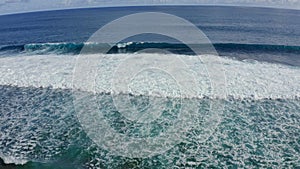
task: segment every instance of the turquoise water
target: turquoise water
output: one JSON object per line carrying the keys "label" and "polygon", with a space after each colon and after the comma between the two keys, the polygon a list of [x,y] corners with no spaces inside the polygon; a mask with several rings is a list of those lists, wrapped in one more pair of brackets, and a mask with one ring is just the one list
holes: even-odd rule
{"label": "turquoise water", "polygon": [[[201,125],[201,116],[197,116],[193,119],[196,123],[197,128],[192,128],[186,133],[184,142],[177,145],[173,148],[160,155],[144,159],[119,157],[99,147],[88,138],[74,115],[72,92],[68,90],[64,90],[48,88],[24,88],[5,86],[1,86],[2,95],[1,100],[1,129],[2,133],[1,142],[2,153],[7,156],[13,156],[18,163],[18,157],[22,158],[26,157],[27,163],[22,166],[17,166],[13,168],[87,168],[91,167],[110,168],[167,168],[180,167],[219,168],[228,167],[232,168],[269,167],[279,166],[284,168],[289,167],[295,168],[299,166],[299,109],[299,99],[292,100],[288,99],[264,99],[258,100],[250,99],[230,99],[222,101],[225,106],[221,122],[214,133],[210,136],[206,142],[202,142],[197,137],[197,133],[201,132],[201,128],[206,127]],[[121,117],[116,113],[107,115],[116,131],[123,132],[119,126],[128,126],[127,131],[137,137],[143,136],[137,128],[132,126],[138,124],[126,123],[126,119]],[[167,111],[176,112],[180,105],[169,104],[169,110],[166,106],[164,117],[159,119],[167,122],[159,127],[159,120],[155,121],[148,127],[153,129],[151,138],[155,132],[164,132],[160,129],[176,124],[167,123],[172,119]],[[111,95],[106,94],[97,96],[105,106],[105,109],[114,112]],[[209,111],[210,99],[198,99],[198,114],[204,114]],[[139,100],[139,97],[133,99]]]}

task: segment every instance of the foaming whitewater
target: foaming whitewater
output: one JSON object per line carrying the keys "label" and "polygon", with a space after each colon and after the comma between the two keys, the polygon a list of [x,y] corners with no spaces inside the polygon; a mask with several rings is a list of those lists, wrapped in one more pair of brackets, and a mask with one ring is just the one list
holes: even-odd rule
{"label": "foaming whitewater", "polygon": [[0,153],[0,158],[2,159],[5,164],[10,164],[23,165],[27,163],[28,161],[25,159],[20,159],[16,158],[13,156],[1,155]]}
{"label": "foaming whitewater", "polygon": [[[23,164],[30,168],[82,168],[189,168],[202,168],[218,167],[225,168],[229,166],[239,168],[265,168],[277,165],[287,168],[289,167],[296,168],[299,161],[299,115],[300,107],[299,100],[287,99],[264,99],[260,100],[246,99],[230,99],[222,101],[225,105],[221,121],[214,133],[204,142],[198,137],[207,129],[203,122],[203,117],[209,113],[210,103],[215,101],[208,99],[185,99],[181,101],[196,104],[196,108],[187,118],[194,124],[192,128],[186,128],[183,142],[163,153],[146,159],[117,157],[112,153],[101,148],[88,138],[75,115],[73,104],[72,90],[62,89],[27,87],[0,86],[1,95],[0,100],[0,120],[1,126],[0,145],[1,157],[5,163]],[[180,107],[178,100],[170,98],[161,109],[161,117],[149,124],[136,123],[123,117],[114,107],[111,95],[107,94],[96,94],[94,99],[99,105],[99,111],[104,114],[113,129],[118,132],[133,137],[157,137],[169,127],[173,126]],[[155,99],[158,103],[154,106],[161,106],[160,98],[137,96],[130,96],[133,103],[139,108],[144,108],[148,99]],[[25,164],[26,160],[30,162]]]}
{"label": "foaming whitewater", "polygon": [[[168,54],[168,57],[177,57],[191,64],[190,68],[195,74],[197,85],[193,87],[198,91],[197,95],[190,95],[178,100],[177,87],[172,78],[166,74],[158,74],[154,71],[142,71],[131,79],[128,90],[114,91],[111,84],[112,75],[118,67],[126,58],[134,56],[147,57],[154,55],[164,57],[164,54],[105,54],[101,55],[85,55],[90,59],[99,62],[94,77],[96,86],[92,91],[90,87],[76,88],[76,91],[92,93],[91,98],[86,98],[100,106],[96,109],[102,113],[114,131],[135,138],[156,137],[165,132],[169,128],[177,125],[175,122],[184,103],[196,108],[184,120],[193,125],[188,128],[180,128],[187,133],[183,137],[183,141],[169,150],[158,155],[144,159],[119,157],[94,143],[88,136],[78,121],[74,107],[73,74],[76,63],[76,56],[41,55],[0,58],[0,89],[1,93],[0,102],[0,122],[1,126],[0,143],[0,158],[6,163],[22,164],[34,168],[56,167],[69,168],[187,168],[231,167],[242,168],[266,168],[276,165],[296,168],[299,162],[299,150],[298,137],[300,120],[299,93],[299,80],[300,68],[296,67],[251,60],[240,61],[224,57],[219,58],[220,62],[207,62],[205,66],[194,56]],[[129,96],[131,103],[140,111],[150,108],[162,111],[158,112],[159,119],[153,119],[147,124],[137,122],[130,116],[124,117],[115,106],[113,101],[114,97],[124,98]],[[222,64],[226,75],[226,86],[228,97],[224,98],[215,95],[211,92],[209,77],[204,67],[211,64]],[[210,107],[216,100],[224,103],[224,112],[219,112],[220,121],[214,133],[204,141],[201,137],[206,131],[205,117],[210,115]],[[206,59],[218,56],[202,55]],[[120,75],[127,75],[124,70]],[[72,158],[70,162],[65,161]],[[152,93],[148,91],[157,91]]]}
{"label": "foaming whitewater", "polygon": [[[112,77],[120,64],[126,59],[136,55],[145,58],[155,55],[162,55],[158,57],[170,56],[175,57],[189,63],[193,63],[189,68],[194,75],[197,86],[193,86],[199,93],[187,96],[193,98],[211,97],[220,98],[221,96],[212,95],[209,76],[206,70],[207,67],[213,64],[218,64],[224,67],[226,82],[227,95],[236,98],[254,98],[258,99],[267,98],[295,98],[300,96],[300,68],[295,66],[290,66],[257,61],[253,60],[248,60],[240,61],[224,57],[219,57],[220,62],[209,62],[205,64],[199,61],[198,57],[194,56],[167,54],[100,54],[98,55],[86,55],[85,57],[99,63],[97,69],[96,74],[90,76],[95,76],[95,80],[96,88],[78,88],[78,90],[85,90],[89,92],[104,93],[130,93],[129,89],[126,91],[114,91],[112,88]],[[73,72],[76,62],[76,57],[67,55],[63,56],[53,55],[34,55],[23,57],[13,57],[1,58],[0,72],[1,76],[0,85],[9,85],[23,87],[49,87],[67,89],[73,89]],[[130,88],[135,90],[135,94],[146,94],[144,89],[155,90],[152,86],[145,86],[145,81],[155,78],[161,80],[160,84],[168,83],[166,77],[157,76],[151,72],[147,72],[140,76],[133,78]],[[175,93],[162,93],[158,91],[158,93],[146,93],[149,95],[153,94],[163,97],[176,97]],[[219,56],[205,55],[199,57],[208,60]],[[178,71],[182,71],[181,67],[173,67]],[[161,91],[164,91],[164,85],[160,86]],[[126,71],[122,72],[126,77]]]}

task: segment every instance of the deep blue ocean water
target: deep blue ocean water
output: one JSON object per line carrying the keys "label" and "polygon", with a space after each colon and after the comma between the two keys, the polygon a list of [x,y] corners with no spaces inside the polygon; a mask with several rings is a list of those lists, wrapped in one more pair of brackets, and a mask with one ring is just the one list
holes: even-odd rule
{"label": "deep blue ocean water", "polygon": [[[1,39],[0,44],[0,52],[1,56],[6,55],[11,52],[19,52],[23,50],[25,44],[25,50],[40,53],[44,52],[43,47],[30,45],[30,44],[57,43],[65,42],[67,43],[79,43],[79,47],[72,44],[68,46],[58,46],[62,50],[55,51],[57,46],[45,52],[69,53],[78,53],[82,47],[81,43],[86,41],[93,33],[106,24],[125,15],[142,12],[163,12],[175,15],[183,18],[193,23],[204,32],[215,46],[220,55],[232,56],[244,59],[251,55],[252,58],[261,60],[282,62],[288,64],[299,65],[299,59],[296,58],[299,56],[300,32],[299,10],[293,10],[258,8],[234,7],[183,6],[179,7],[173,6],[155,6],[151,7],[134,7],[80,9],[40,12],[0,16],[1,20],[0,35]],[[151,42],[166,42],[165,38],[157,36],[144,36],[126,39],[125,42],[131,41],[136,42],[142,41]],[[186,53],[186,49],[182,51],[179,49],[179,53]],[[175,52],[178,47],[175,46]],[[173,41],[167,40],[168,43]]]}
{"label": "deep blue ocean water", "polygon": [[[197,142],[195,133],[201,132],[199,128],[188,132],[186,137],[193,141],[180,143],[170,150],[162,154],[147,158],[130,158],[117,156],[97,146],[85,133],[74,114],[73,96],[71,89],[64,89],[48,87],[38,87],[31,84],[21,86],[9,83],[2,80],[0,86],[0,155],[1,159],[0,168],[173,168],[300,168],[300,112],[299,89],[293,89],[296,93],[290,98],[282,98],[262,97],[258,99],[250,98],[232,98],[220,99],[225,106],[221,122],[212,136],[204,143]],[[300,65],[300,10],[242,7],[200,6],[150,6],[148,7],[120,7],[79,9],[52,11],[7,15],[0,16],[0,61],[0,66],[4,69],[13,69],[2,63],[9,58],[30,58],[36,56],[42,56],[77,57],[84,45],[98,46],[95,44],[85,44],[89,37],[101,27],[113,20],[126,15],[141,12],[162,12],[172,14],[183,18],[194,24],[205,33],[221,56],[235,59],[239,61],[250,60],[255,60],[261,63],[283,65],[292,70],[298,70]],[[146,34],[125,39],[114,46],[109,53],[131,54],[140,50],[150,48],[157,48],[167,50],[175,54],[192,56],[193,52],[186,46],[173,39],[155,35]],[[111,105],[112,101],[107,92],[97,95],[98,100],[102,100],[106,111],[115,112],[107,117],[112,123],[112,127],[120,132],[135,134],[135,129],[122,130],[122,126],[134,126],[132,122],[124,120]],[[210,98],[196,100],[199,104],[197,112],[205,114],[209,106]],[[152,123],[153,136],[171,124],[157,125]],[[136,104],[147,102],[142,96],[133,96]],[[299,79],[299,74],[294,74],[294,83]],[[23,76],[31,76],[31,71]],[[173,109],[167,109],[162,111],[173,111]],[[20,79],[20,83],[28,84]],[[276,71],[281,71],[281,65]],[[11,74],[12,79],[17,75]]]}

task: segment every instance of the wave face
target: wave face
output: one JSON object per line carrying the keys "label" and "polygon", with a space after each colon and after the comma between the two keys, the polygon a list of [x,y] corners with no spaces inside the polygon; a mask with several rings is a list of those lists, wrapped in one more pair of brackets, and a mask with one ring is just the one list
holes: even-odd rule
{"label": "wave face", "polygon": [[[249,59],[254,59],[254,60],[285,64],[295,66],[300,66],[299,56],[300,54],[300,46],[271,45],[265,44],[245,44],[223,43],[216,43],[218,44],[213,44],[220,56],[233,57],[240,60]],[[47,55],[51,54],[62,55],[78,55],[84,46],[87,49],[93,49],[93,53],[89,54],[94,54],[98,53],[105,44],[91,43],[70,43],[66,42],[64,43],[41,43],[20,45],[4,46],[0,47],[0,56],[5,57],[15,55]],[[132,53],[151,48],[160,49],[165,50],[174,54],[190,55],[194,55],[194,53],[187,45],[178,43],[170,43],[148,42],[127,42],[125,43],[110,44],[111,48],[108,52],[109,54]]]}
{"label": "wave face", "polygon": [[[22,53],[39,54],[79,54],[81,50],[84,45],[89,48],[100,48],[104,44],[92,43],[77,43],[66,42],[62,43],[38,43],[19,45],[3,46],[0,48],[0,52]],[[185,44],[175,43],[170,43],[148,42],[127,42],[125,43],[118,43],[112,46],[110,53],[133,53],[145,49],[149,48],[168,49],[176,54],[193,54],[191,50]],[[246,44],[224,43],[217,43],[213,45],[218,51],[235,52],[275,52],[273,53],[280,52],[287,53],[300,54],[300,46],[271,45],[267,44]],[[193,45],[198,45],[196,44],[190,44]]]}

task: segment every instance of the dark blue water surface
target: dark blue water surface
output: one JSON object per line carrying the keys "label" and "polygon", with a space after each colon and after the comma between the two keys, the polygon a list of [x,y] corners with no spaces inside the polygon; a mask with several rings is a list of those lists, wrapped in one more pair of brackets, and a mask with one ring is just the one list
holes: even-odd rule
{"label": "dark blue water surface", "polygon": [[[39,12],[0,16],[0,56],[6,56],[12,53],[25,52],[35,52],[35,54],[41,54],[47,52],[53,52],[57,54],[67,54],[65,53],[78,54],[83,44],[93,33],[106,24],[125,15],[141,12],[163,12],[175,15],[183,18],[193,23],[204,32],[215,46],[220,55],[231,56],[242,59],[249,58],[266,61],[278,62],[291,65],[300,65],[299,60],[300,46],[300,11],[294,10],[259,8],[233,7],[203,6],[154,6],[150,7],[122,7],[102,8],[80,9]],[[149,36],[141,36],[127,41],[166,42],[166,40],[159,37]],[[173,50],[173,53],[189,54],[189,51],[176,46],[168,46],[166,48]],[[69,46],[62,44],[64,46],[51,46],[44,50],[46,47],[40,44],[47,43],[61,43],[68,42]],[[139,46],[131,48],[124,52],[130,52],[148,47],[150,46]],[[39,43],[39,46],[31,45]],[[76,47],[73,43],[79,43]],[[163,45],[159,45],[163,49]]]}
{"label": "dark blue water surface", "polygon": [[172,6],[157,6],[153,7],[130,7],[108,8],[80,9],[43,12],[38,12],[12,15],[0,16],[0,34],[1,40],[0,45],[18,45],[32,43],[61,42],[84,42],[99,28],[113,20],[126,15],[139,12],[163,12],[173,14],[177,16],[185,18],[200,28],[210,39],[214,43],[270,44],[277,45],[285,45],[296,46],[300,44],[300,11],[294,10],[260,8],[230,7]]}

